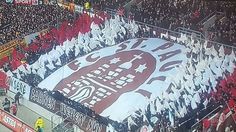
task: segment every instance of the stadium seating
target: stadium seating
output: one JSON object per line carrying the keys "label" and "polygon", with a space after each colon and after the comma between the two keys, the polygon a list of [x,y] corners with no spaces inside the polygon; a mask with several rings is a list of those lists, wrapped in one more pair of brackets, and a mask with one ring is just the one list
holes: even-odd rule
{"label": "stadium seating", "polygon": [[[22,13],[23,17],[36,17],[30,20],[34,21],[42,18],[42,21],[37,22],[35,27],[34,22],[28,21],[25,23],[33,23],[28,27],[23,27],[24,23],[16,22],[17,25],[12,27],[22,26],[23,30],[17,32],[24,35],[31,29],[30,33],[37,31],[36,28],[42,29],[46,28],[44,24],[50,22],[57,23],[55,15],[61,14],[59,20],[62,22],[58,28],[51,28],[48,34],[40,36],[29,44],[29,47],[20,47],[24,50],[24,54],[18,50],[13,50],[13,60],[2,59],[3,65],[6,61],[10,64],[11,70],[14,76],[33,86],[37,86],[38,83],[65,64],[71,61],[75,58],[86,54],[98,49],[117,44],[125,40],[138,37],[158,37],[173,42],[177,42],[187,47],[186,53],[189,53],[192,59],[189,61],[187,66],[176,67],[180,71],[183,69],[190,72],[183,71],[176,80],[174,77],[167,78],[172,80],[176,84],[182,83],[183,85],[176,86],[187,93],[183,94],[176,91],[172,95],[177,97],[177,102],[171,101],[171,95],[155,100],[155,103],[150,103],[144,113],[155,132],[161,129],[174,129],[170,120],[171,116],[168,108],[172,107],[171,113],[174,113],[175,119],[181,126],[174,126],[183,131],[182,127],[190,130],[192,125],[204,117],[207,112],[204,109],[214,106],[221,106],[226,101],[229,105],[229,107],[234,109],[235,103],[235,73],[235,59],[234,48],[230,48],[231,54],[225,53],[227,46],[212,46],[210,41],[202,41],[191,39],[182,34],[175,36],[171,36],[167,30],[164,31],[150,28],[144,25],[137,25],[133,20],[129,21],[118,16],[109,16],[106,14],[93,15],[83,14],[73,21],[71,20],[72,14],[65,10],[58,12],[59,7],[50,6],[46,7],[37,6],[35,7],[20,7],[14,7],[13,14],[19,11],[27,12],[32,11],[33,13],[28,16]],[[143,1],[141,8],[133,7],[134,19],[147,23],[174,30],[178,26],[199,30],[197,23],[206,16],[216,9],[208,3],[205,5],[198,0],[196,4],[192,0],[184,2],[170,4],[166,1]],[[229,40],[232,44],[235,40],[235,14],[231,13],[229,18],[227,15],[222,22],[217,23],[212,29],[212,36],[218,38],[224,37],[222,44]],[[141,118],[136,120],[128,119],[124,126],[120,124],[112,122],[116,130],[125,131],[129,130],[133,131],[138,129],[138,124],[144,124]],[[5,43],[17,37],[17,35],[6,34],[1,41]],[[53,12],[51,16],[39,16],[46,11]],[[9,23],[6,17],[3,17],[3,24]],[[34,13],[36,9],[42,10],[35,16]],[[15,34],[14,30],[12,31],[6,27],[6,31]],[[23,64],[19,61],[26,59],[27,63]],[[12,6],[6,5],[5,8],[9,10]],[[228,95],[225,100],[223,93]],[[225,111],[229,111],[224,104]],[[192,123],[184,123],[189,120]],[[196,78],[201,75],[203,78]],[[105,6],[110,7],[113,4]],[[183,80],[188,81],[185,84]],[[154,19],[157,14],[158,18]],[[162,8],[154,8],[156,7],[164,7]],[[184,14],[189,11],[189,14]],[[36,26],[42,24],[43,26]],[[32,80],[31,78],[37,78]],[[185,8],[178,10],[183,7]]]}

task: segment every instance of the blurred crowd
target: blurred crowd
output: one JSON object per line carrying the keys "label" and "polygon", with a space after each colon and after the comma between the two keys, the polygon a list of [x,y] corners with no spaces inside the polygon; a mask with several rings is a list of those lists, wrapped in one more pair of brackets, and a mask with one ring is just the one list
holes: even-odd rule
{"label": "blurred crowd", "polygon": [[216,22],[215,20],[215,25],[209,28],[208,30],[211,34],[211,38],[216,41],[219,42],[228,44],[232,44],[236,45],[236,3],[232,4],[228,3],[230,4],[227,4],[223,5],[222,9],[228,9],[223,12],[225,13],[223,17],[217,18]]}
{"label": "blurred crowd", "polygon": [[[90,2],[92,7],[95,9],[99,10],[103,10],[107,8],[113,9],[117,9],[121,6],[123,6],[131,0],[75,0],[74,1],[75,4],[82,5],[84,5],[85,2]],[[66,0],[70,2],[73,1],[73,0]]]}
{"label": "blurred crowd", "polygon": [[[124,4],[130,1],[120,0],[105,0],[101,1],[91,0],[89,1],[94,9],[103,10],[112,9],[122,16],[124,16],[130,19],[148,24],[155,26],[161,27],[167,29],[174,30],[179,27],[182,27],[202,32],[204,35],[206,30],[211,31],[210,34],[211,34],[210,39],[221,43],[232,44],[236,44],[235,35],[235,20],[236,14],[235,16],[236,3],[231,1],[230,2],[218,1],[191,0],[184,0],[186,1],[178,0],[148,0],[138,1],[132,5],[129,9],[124,10]],[[205,18],[209,18],[217,12],[223,13],[223,16],[219,17],[212,26],[208,29],[203,29],[203,25],[202,20]],[[88,0],[79,0],[75,2],[81,5]]]}
{"label": "blurred crowd", "polygon": [[66,10],[61,10],[63,9],[56,5],[35,5],[35,6],[17,5],[7,4],[3,2],[5,1],[1,1],[0,6],[1,7],[0,12],[0,44],[4,44],[8,42],[17,38],[23,37],[29,34],[37,32],[47,28],[53,25],[55,25],[59,22],[64,20],[73,19],[73,14]]}
{"label": "blurred crowd", "polygon": [[128,16],[135,19],[135,20],[153,25],[164,28],[174,30],[178,27],[183,27],[194,30],[203,32],[203,26],[201,22],[203,19],[212,13],[217,12],[222,12],[224,15],[217,19],[211,28],[212,34],[211,38],[216,41],[223,43],[230,44],[236,43],[235,36],[235,21],[236,13],[235,15],[236,3],[234,2],[210,1],[194,0],[188,0],[184,1],[178,0],[175,1],[171,0],[145,0],[138,5],[133,5],[129,13],[127,13]]}
{"label": "blurred crowd", "polygon": [[[198,29],[197,24],[199,21],[208,15],[212,12],[214,8],[211,10],[208,9],[204,2],[200,1],[190,0],[183,1],[179,0],[174,1],[172,0],[144,0],[143,2],[138,5],[133,5],[131,9],[131,13],[127,15],[133,15],[134,19],[138,21],[146,23],[160,27],[173,30],[174,29],[181,26],[182,27],[194,29]],[[214,7],[214,5],[211,6]]]}

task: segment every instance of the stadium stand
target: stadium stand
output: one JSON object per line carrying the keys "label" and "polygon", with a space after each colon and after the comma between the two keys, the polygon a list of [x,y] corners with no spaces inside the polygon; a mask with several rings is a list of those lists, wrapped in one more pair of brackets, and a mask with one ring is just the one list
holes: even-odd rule
{"label": "stadium stand", "polygon": [[[220,131],[224,129],[219,127],[222,122],[218,122],[209,128],[209,120],[204,117],[209,117],[208,113],[222,106],[225,109],[212,114],[218,114],[218,118],[231,112],[234,113],[235,101],[235,57],[234,48],[217,44],[216,42],[214,47],[211,40],[198,40],[194,38],[189,38],[181,33],[176,36],[169,35],[172,33],[175,34],[175,32],[158,28],[151,28],[144,25],[139,25],[132,20],[129,21],[118,16],[110,16],[103,14],[90,17],[87,13],[80,15],[74,22],[70,21],[71,18],[60,18],[67,21],[63,21],[59,28],[52,28],[47,34],[40,36],[31,43],[29,47],[23,47],[26,58],[24,56],[17,58],[19,62],[23,57],[28,61],[25,66],[13,64],[9,62],[11,68],[7,69],[12,71],[13,76],[23,81],[32,86],[36,86],[41,81],[63,65],[71,61],[75,58],[86,54],[98,49],[117,44],[131,38],[142,37],[158,37],[172,42],[176,42],[180,43],[188,48],[188,52],[192,58],[186,67],[178,67],[179,70],[184,69],[186,70],[178,77],[190,81],[182,86],[176,85],[180,89],[185,89],[180,93],[173,91],[178,101],[172,101],[170,96],[157,99],[153,102],[149,104],[143,115],[134,119],[126,121],[125,123],[118,123],[103,117],[96,115],[96,119],[105,124],[112,124],[116,131],[133,131],[139,129],[140,126],[145,123],[142,116],[146,118],[154,130],[152,131],[182,131],[194,129],[216,129]],[[141,3],[141,8],[137,7],[133,7],[131,12],[135,15],[133,19],[172,30],[180,26],[193,29],[198,30],[197,23],[202,19],[213,12],[217,9],[222,8],[213,4],[190,0],[185,2],[178,1],[172,4],[168,1],[145,1]],[[226,13],[218,22],[218,18],[215,25],[209,29],[212,33],[211,39],[224,43],[235,43],[235,13]],[[93,118],[94,112],[80,104],[73,103],[80,106],[81,112]],[[171,110],[175,115],[175,124],[181,124],[178,126],[173,126],[170,120],[169,109],[166,108],[171,106]],[[35,26],[33,24],[31,28],[24,28],[21,34],[28,33],[29,29],[35,30]],[[205,73],[209,75],[205,79],[203,74],[201,81],[197,80],[200,73]],[[2,40],[4,43],[17,37],[13,35],[13,38],[3,37],[8,39]],[[52,13],[52,21],[56,21],[55,14]],[[177,80],[172,81],[177,84],[183,80]],[[108,7],[119,6],[104,4]],[[71,17],[71,13],[65,11],[68,16]],[[226,53],[227,48],[230,48],[230,53]],[[226,125],[224,128],[235,129]],[[42,21],[42,23],[47,23],[51,21]],[[76,25],[84,25],[81,27],[76,27]],[[236,119],[234,114],[231,119]],[[46,10],[42,7],[42,13]],[[60,10],[56,6],[55,11]],[[210,80],[215,83],[206,82]],[[189,11],[191,14],[184,14]],[[42,25],[40,22],[35,25]],[[20,10],[25,10],[19,6]],[[143,111],[138,111],[140,115]],[[211,65],[210,62],[216,62]],[[157,16],[157,20],[153,18]],[[17,25],[25,25],[21,23]],[[26,7],[31,9],[32,7]]]}
{"label": "stadium stand", "polygon": [[154,0],[150,1],[143,1],[137,5],[133,5],[131,8],[130,13],[126,13],[128,18],[131,15],[134,20],[164,28],[174,30],[178,27],[183,27],[203,32],[203,25],[198,23],[202,20],[208,16],[216,12],[222,12],[225,14],[219,17],[213,27],[206,29],[212,32],[211,37],[214,41],[228,43],[226,44],[231,44],[235,43],[235,35],[234,37],[235,31],[235,3],[218,1],[200,1],[202,0],[196,1],[191,0],[185,1],[175,1],[175,2],[163,0],[158,1]]}
{"label": "stadium stand", "polygon": [[[27,6],[23,5],[23,6],[19,5],[15,6],[16,5],[7,4],[3,1],[1,1],[1,25],[0,31],[1,35],[0,44],[4,44],[12,40],[26,36],[26,35],[40,31],[54,25],[54,24],[59,22],[61,21],[73,19],[73,14],[72,14],[67,10],[63,10],[59,7],[54,5],[43,5]],[[47,13],[50,12],[50,14]]]}
{"label": "stadium stand", "polygon": [[224,16],[217,19],[214,25],[215,26],[209,27],[208,31],[210,31],[212,36],[211,35],[212,40],[214,40],[218,42],[224,43],[231,44],[235,45],[236,43],[236,38],[235,34],[236,34],[235,28],[236,30],[235,24],[236,20],[236,16],[235,11],[236,13],[235,6],[233,3],[232,5],[226,4],[225,7],[221,7],[224,9],[226,9]]}

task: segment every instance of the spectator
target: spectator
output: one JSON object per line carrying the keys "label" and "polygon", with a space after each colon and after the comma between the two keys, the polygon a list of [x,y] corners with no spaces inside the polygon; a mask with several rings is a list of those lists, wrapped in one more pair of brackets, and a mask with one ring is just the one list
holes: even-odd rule
{"label": "spectator", "polygon": [[10,113],[10,100],[9,102],[8,98],[5,98],[4,102],[2,103],[3,105],[4,110]]}
{"label": "spectator", "polygon": [[38,132],[40,127],[41,130],[42,128],[41,132],[43,129],[45,125],[44,122],[44,120],[40,117],[36,120],[35,125],[35,130]]}
{"label": "spectator", "polygon": [[11,110],[12,110],[13,115],[17,116],[16,115],[18,110],[16,102],[12,102]]}
{"label": "spectator", "polygon": [[22,96],[23,95],[19,92],[17,92],[14,97],[15,100],[14,101],[16,104],[17,102],[19,106],[20,105],[20,101],[19,101]]}
{"label": "spectator", "polygon": [[40,126],[36,127],[38,128],[37,131],[38,132],[43,132],[43,130]]}

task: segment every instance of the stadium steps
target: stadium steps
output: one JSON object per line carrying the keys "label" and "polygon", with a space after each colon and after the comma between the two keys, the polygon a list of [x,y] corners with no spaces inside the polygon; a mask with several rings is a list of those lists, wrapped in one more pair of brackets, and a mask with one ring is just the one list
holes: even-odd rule
{"label": "stadium steps", "polygon": [[54,128],[53,128],[52,132],[74,132],[74,130],[72,126],[73,124],[70,122],[66,122],[68,123],[61,122],[63,123],[59,124]]}

